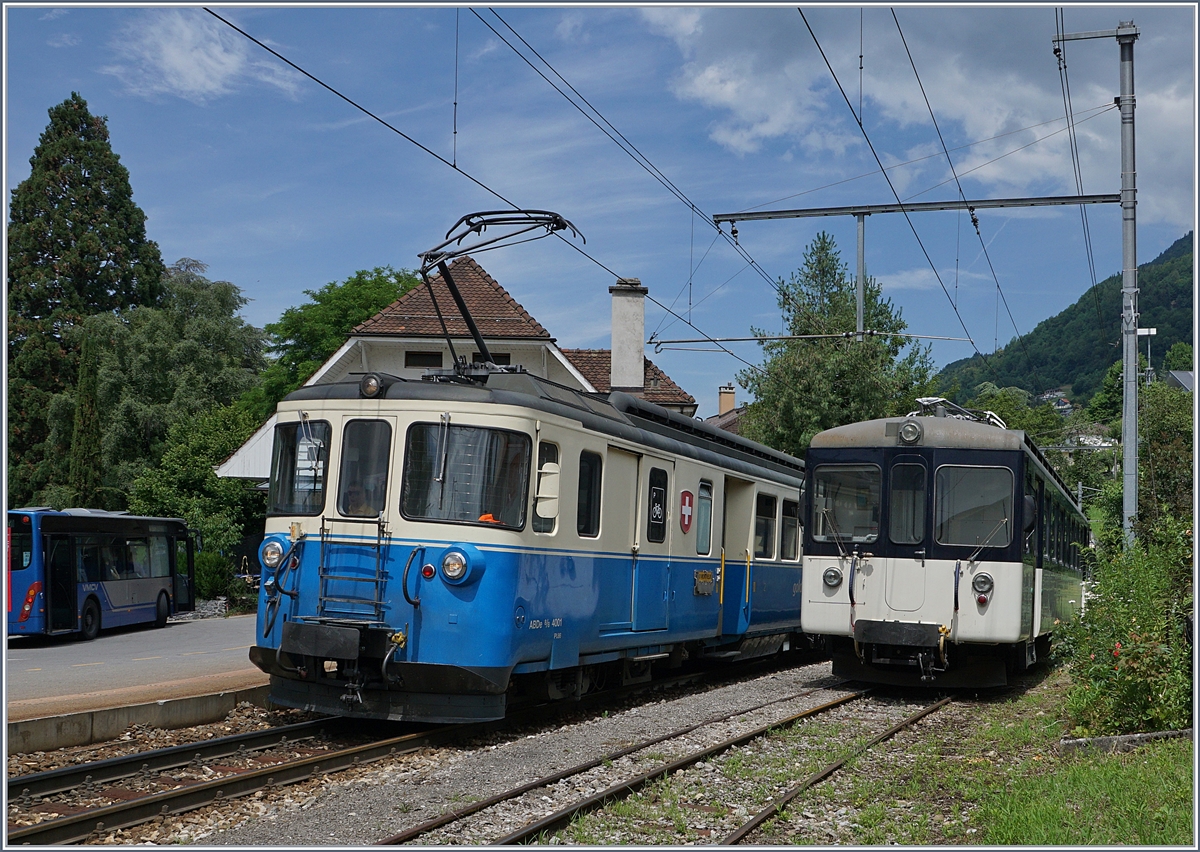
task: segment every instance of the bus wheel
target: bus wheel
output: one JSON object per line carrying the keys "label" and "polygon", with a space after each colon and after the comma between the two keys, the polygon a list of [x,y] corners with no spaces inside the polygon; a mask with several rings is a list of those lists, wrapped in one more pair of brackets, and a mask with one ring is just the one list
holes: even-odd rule
{"label": "bus wheel", "polygon": [[156,628],[161,628],[165,626],[167,622],[169,614],[169,602],[165,592],[158,595],[155,625]]}
{"label": "bus wheel", "polygon": [[97,636],[100,630],[101,622],[101,613],[97,603],[94,599],[90,598],[85,603],[82,614],[81,638],[87,641],[94,640]]}

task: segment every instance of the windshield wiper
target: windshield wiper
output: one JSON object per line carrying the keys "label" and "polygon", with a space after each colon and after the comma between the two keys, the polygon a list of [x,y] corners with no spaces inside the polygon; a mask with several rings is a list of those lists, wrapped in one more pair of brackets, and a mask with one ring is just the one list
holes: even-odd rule
{"label": "windshield wiper", "polygon": [[974,562],[976,558],[983,549],[988,546],[993,536],[1003,527],[1008,523],[1009,518],[1001,518],[1000,520],[983,542],[978,545],[976,549],[968,559],[968,562]]}
{"label": "windshield wiper", "polygon": [[832,516],[827,507],[822,507],[821,512],[824,516],[829,526],[832,530],[834,535],[834,540],[838,547],[839,552],[842,558],[846,558],[847,554],[842,545],[841,535],[837,528]]}

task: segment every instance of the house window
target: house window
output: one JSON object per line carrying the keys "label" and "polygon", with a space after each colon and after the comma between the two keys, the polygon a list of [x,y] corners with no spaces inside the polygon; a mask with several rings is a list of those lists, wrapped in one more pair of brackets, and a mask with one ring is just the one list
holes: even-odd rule
{"label": "house window", "polygon": [[[503,366],[510,365],[511,361],[511,353],[501,353],[493,352],[491,354],[492,362],[498,366]],[[483,358],[482,354],[478,352],[474,352],[471,360],[475,363],[483,363]]]}
{"label": "house window", "polygon": [[405,368],[442,368],[442,351],[405,351]]}

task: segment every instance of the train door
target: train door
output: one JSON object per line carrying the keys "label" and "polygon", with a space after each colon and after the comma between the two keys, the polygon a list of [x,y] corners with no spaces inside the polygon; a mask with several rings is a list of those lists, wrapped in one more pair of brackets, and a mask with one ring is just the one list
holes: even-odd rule
{"label": "train door", "polygon": [[925,461],[918,455],[898,455],[892,461],[889,471],[888,528],[888,542],[891,558],[884,560],[884,596],[888,609],[899,612],[916,612],[923,607],[925,600],[927,554],[928,550],[928,501],[930,477]]}
{"label": "train door", "polygon": [[636,503],[637,546],[634,567],[632,611],[632,627],[634,631],[659,630],[668,628],[670,553],[670,513],[669,498],[672,493],[673,461],[642,454],[639,459],[638,493]]}
{"label": "train door", "polygon": [[632,629],[633,586],[639,545],[638,518],[635,514],[639,480],[639,455],[609,444],[603,477],[603,528],[601,532],[602,548],[624,554],[624,558],[618,560],[611,571],[605,571],[601,600],[602,622],[616,629]]}
{"label": "train door", "polygon": [[722,634],[743,634],[749,626],[750,604],[750,589],[752,565],[751,537],[755,513],[754,482],[726,476],[724,481],[722,531],[722,546],[723,562],[721,588]]}
{"label": "train door", "polygon": [[47,582],[49,587],[48,603],[49,621],[49,632],[71,631],[76,629],[78,612],[77,591],[78,585],[73,555],[73,543],[69,535],[55,535],[45,536]]}

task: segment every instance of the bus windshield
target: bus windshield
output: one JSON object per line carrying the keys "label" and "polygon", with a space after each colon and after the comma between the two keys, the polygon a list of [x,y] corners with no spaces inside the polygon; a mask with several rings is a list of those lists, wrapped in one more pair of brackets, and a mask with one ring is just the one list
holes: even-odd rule
{"label": "bus windshield", "polygon": [[872,542],[877,539],[880,513],[881,469],[874,465],[823,465],[815,469],[812,508],[812,534],[815,541],[831,541]]}
{"label": "bus windshield", "polygon": [[10,515],[8,527],[8,554],[9,560],[8,571],[19,571],[29,567],[32,560],[32,546],[33,536],[27,523],[24,529],[14,528],[14,524]]}
{"label": "bus windshield", "polygon": [[404,517],[414,519],[496,525],[509,528],[523,528],[532,440],[525,434],[503,430],[443,424],[414,424],[408,431],[401,502]]}

